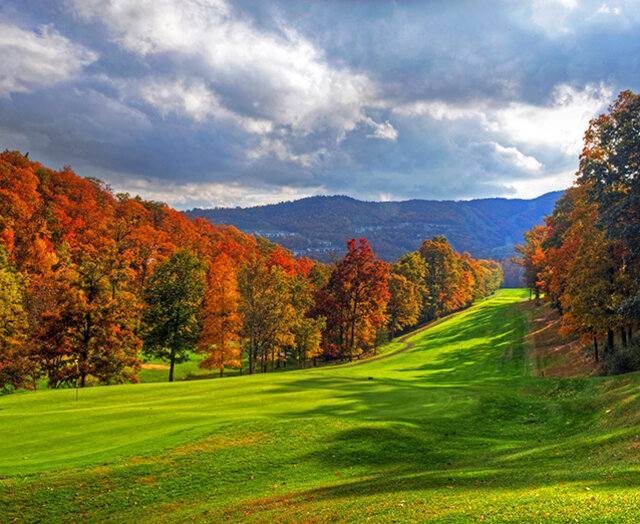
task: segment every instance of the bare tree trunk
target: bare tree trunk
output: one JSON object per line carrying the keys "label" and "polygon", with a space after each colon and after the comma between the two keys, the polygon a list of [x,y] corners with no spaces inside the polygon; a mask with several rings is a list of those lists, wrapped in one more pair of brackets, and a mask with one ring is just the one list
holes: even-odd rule
{"label": "bare tree trunk", "polygon": [[594,336],[593,342],[594,340],[595,356],[595,361],[598,362],[599,362],[598,343],[596,336]]}
{"label": "bare tree trunk", "polygon": [[173,337],[173,343],[171,348],[170,357],[170,365],[169,382],[173,382],[174,378],[175,356],[175,349],[177,345],[177,330],[178,329],[174,328]]}
{"label": "bare tree trunk", "polygon": [[172,349],[170,360],[169,382],[173,382],[174,378],[174,373],[175,361],[174,352]]}
{"label": "bare tree trunk", "polygon": [[613,353],[615,347],[614,344],[614,334],[613,330],[609,329],[607,332],[607,350],[610,354]]}

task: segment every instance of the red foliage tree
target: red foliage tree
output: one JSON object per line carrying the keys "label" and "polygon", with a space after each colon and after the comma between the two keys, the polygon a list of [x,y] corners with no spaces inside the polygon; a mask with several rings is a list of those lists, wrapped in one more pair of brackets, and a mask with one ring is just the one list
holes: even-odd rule
{"label": "red foliage tree", "polygon": [[389,265],[377,259],[366,239],[361,238],[359,244],[356,239],[351,239],[347,244],[347,252],[344,257],[334,268],[327,284],[324,315],[327,319],[327,333],[334,341],[340,356],[351,360],[373,345],[376,333],[386,320],[386,307],[390,297],[388,286]]}

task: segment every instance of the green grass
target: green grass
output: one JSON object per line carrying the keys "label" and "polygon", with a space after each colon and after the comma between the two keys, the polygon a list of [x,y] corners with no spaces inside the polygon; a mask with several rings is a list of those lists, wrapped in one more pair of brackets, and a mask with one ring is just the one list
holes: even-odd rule
{"label": "green grass", "polygon": [[528,329],[527,311],[518,303],[525,295],[523,291],[509,290],[411,338],[416,347],[404,353],[358,367],[317,369],[215,380],[99,387],[82,390],[76,403],[74,390],[43,391],[0,398],[0,516],[21,521],[218,522],[223,520],[261,522],[409,522],[413,521],[468,522],[484,519],[496,522],[619,522],[640,520],[640,377],[636,374],[614,378],[552,379],[532,377],[525,336]]}

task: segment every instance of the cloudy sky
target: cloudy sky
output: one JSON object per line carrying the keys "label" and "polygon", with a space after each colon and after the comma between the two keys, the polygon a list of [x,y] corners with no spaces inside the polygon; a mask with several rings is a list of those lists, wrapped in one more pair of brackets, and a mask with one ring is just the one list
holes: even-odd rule
{"label": "cloudy sky", "polygon": [[344,194],[365,200],[462,199],[491,196],[531,197],[570,185],[577,166],[582,137],[590,118],[605,110],[621,89],[640,89],[640,8],[636,1],[614,0],[395,1],[133,0],[4,0],[0,5],[0,148],[30,152],[30,157],[56,169],[68,164],[81,176],[95,176],[111,184],[114,189],[164,201],[180,208],[263,204],[318,194]]}

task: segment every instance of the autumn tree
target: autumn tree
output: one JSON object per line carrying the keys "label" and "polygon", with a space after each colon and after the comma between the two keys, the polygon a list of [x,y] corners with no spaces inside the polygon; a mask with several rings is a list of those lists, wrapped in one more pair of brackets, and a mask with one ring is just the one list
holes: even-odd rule
{"label": "autumn tree", "polygon": [[322,334],[326,326],[326,319],[323,317],[314,318],[305,316],[295,327],[294,331],[295,335],[295,341],[296,357],[299,367],[305,368],[310,360],[316,365],[318,356],[322,355]]}
{"label": "autumn tree", "polygon": [[396,332],[411,326],[415,325],[418,321],[420,313],[420,300],[416,286],[408,279],[404,276],[393,272],[389,276],[388,283],[390,298],[387,306],[388,324],[392,336]]}
{"label": "autumn tree", "polygon": [[145,293],[147,307],[144,316],[147,331],[144,341],[144,350],[147,355],[169,361],[169,381],[173,381],[175,364],[184,362],[189,359],[190,352],[196,349],[200,331],[198,312],[204,289],[205,274],[203,265],[197,257],[188,250],[184,249],[174,253],[164,261],[156,266]]}
{"label": "autumn tree", "polygon": [[326,288],[327,293],[331,299],[326,302],[326,307],[335,309],[326,311],[327,326],[333,333],[340,356],[351,360],[359,355],[366,349],[373,346],[377,330],[383,325],[386,319],[386,307],[389,299],[388,280],[389,269],[387,264],[377,259],[366,239],[362,238],[359,243],[353,238],[347,244],[347,252],[344,257],[333,269]]}
{"label": "autumn tree", "polygon": [[291,291],[289,279],[284,269],[277,265],[269,266],[262,257],[254,257],[250,263],[241,265],[238,277],[239,290],[242,298],[240,309],[243,319],[243,333],[246,340],[250,374],[254,373],[259,363],[261,372],[266,372],[269,360],[274,367],[276,358],[280,358],[280,350],[285,346],[292,346],[295,336],[293,330],[295,312],[291,303]]}
{"label": "autumn tree", "polygon": [[35,373],[34,361],[30,359],[25,347],[27,328],[27,315],[24,308],[24,292],[26,285],[25,279],[8,260],[6,250],[0,246],[0,390],[5,392],[27,386]]}
{"label": "autumn tree", "polygon": [[[0,155],[0,244],[6,249],[11,267],[23,277],[22,302],[28,324],[25,334],[24,347],[37,368],[45,374],[53,387],[76,383],[112,382],[135,379],[140,330],[140,306],[155,269],[173,252],[186,249],[211,261],[222,253],[228,255],[234,270],[258,251],[256,239],[229,226],[217,226],[202,219],[191,221],[183,214],[160,202],[148,201],[125,194],[114,195],[108,186],[96,179],[79,177],[69,167],[56,171],[46,168],[17,152],[3,151]],[[304,272],[311,269],[310,261],[291,262],[292,256],[282,249],[281,261]]]}
{"label": "autumn tree", "polygon": [[461,260],[450,246],[446,238],[442,236],[435,236],[430,240],[424,240],[419,252],[426,264],[427,270],[425,277],[425,285],[429,292],[430,300],[425,305],[424,311],[428,320],[442,316],[458,309],[468,304],[469,300],[467,291],[468,285],[465,281]]}
{"label": "autumn tree", "polygon": [[141,342],[136,333],[139,311],[136,297],[126,289],[127,270],[119,266],[116,259],[106,254],[103,260],[83,260],[78,266],[72,263],[68,252],[63,246],[56,269],[52,275],[55,280],[55,304],[49,307],[42,313],[35,341],[36,353],[49,380],[50,387],[58,387],[65,384],[70,385],[76,382],[83,388],[87,383],[87,378],[91,376],[101,383],[120,382],[125,380],[136,381],[140,362],[137,357]]}
{"label": "autumn tree", "polygon": [[491,295],[497,291],[503,283],[504,277],[502,265],[498,261],[481,259],[478,262],[481,267],[484,268],[484,290],[485,296]]}
{"label": "autumn tree", "polygon": [[326,319],[322,316],[314,317],[311,310],[315,307],[312,282],[302,274],[296,274],[291,281],[291,295],[293,311],[293,328],[294,340],[291,349],[294,353],[299,367],[304,368],[310,359],[316,364],[316,359],[322,352],[322,333],[326,326]]}
{"label": "autumn tree", "polygon": [[428,287],[426,278],[428,271],[428,264],[419,252],[414,252],[403,255],[393,266],[392,273],[405,277],[413,286],[416,299],[419,304],[419,312],[420,319],[425,320],[424,316],[428,305],[432,299],[431,292]]}
{"label": "autumn tree", "polygon": [[521,254],[520,258],[512,259],[523,266],[524,272],[525,285],[533,292],[535,299],[535,304],[539,306],[540,300],[541,287],[540,280],[540,275],[544,270],[544,251],[542,247],[542,243],[545,237],[546,231],[544,226],[535,226],[530,230],[524,233],[524,237],[525,241],[524,245],[519,245],[515,246],[516,251]]}
{"label": "autumn tree", "polygon": [[599,205],[599,225],[603,227],[609,239],[624,246],[624,269],[635,281],[635,288],[622,303],[621,310],[630,318],[636,321],[640,319],[640,96],[625,90],[609,108],[609,112],[591,121],[585,136],[585,144],[580,159],[578,184],[590,186],[589,197]]}
{"label": "autumn tree", "polygon": [[640,155],[640,97],[625,90],[609,108],[609,112],[591,121],[586,133],[576,184],[559,199],[552,214],[546,220],[546,226],[537,226],[527,233],[525,246],[521,246],[528,286],[542,290],[551,304],[558,309],[562,317],[562,332],[567,335],[578,335],[594,342],[596,359],[600,358],[597,341],[606,336],[607,357],[615,352],[615,331],[619,330],[621,343],[624,348],[633,334],[633,326],[640,318],[640,219],[638,212],[640,201],[639,159]]}
{"label": "autumn tree", "polygon": [[541,290],[545,293],[546,301],[563,315],[561,298],[566,289],[568,270],[570,265],[573,261],[580,244],[580,238],[574,234],[568,236],[567,232],[572,226],[572,222],[575,209],[575,201],[579,193],[585,190],[579,187],[568,188],[565,194],[556,203],[553,211],[545,220],[545,234],[541,246],[544,253],[543,269],[538,274]]}
{"label": "autumn tree", "polygon": [[564,292],[560,298],[564,314],[562,318],[562,332],[567,333],[574,333],[587,337],[593,337],[597,349],[597,337],[607,335],[607,349],[610,354],[614,349],[614,330],[622,324],[623,318],[618,314],[617,309],[623,299],[624,275],[618,270],[612,244],[595,225],[597,218],[597,205],[578,206],[574,212],[574,223],[566,232],[567,242],[577,247],[570,262],[567,266],[566,283]]}
{"label": "autumn tree", "polygon": [[221,253],[210,264],[208,270],[207,285],[201,312],[202,324],[202,330],[198,344],[198,353],[205,355],[204,359],[199,363],[200,367],[207,369],[218,369],[222,378],[225,367],[241,367],[241,338],[242,318],[239,312],[240,294],[238,288],[237,273],[232,261],[226,253]]}

